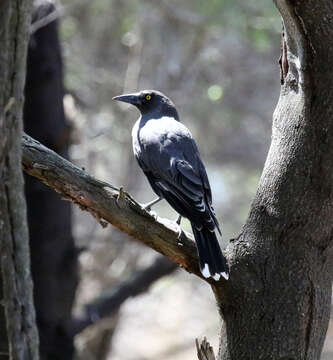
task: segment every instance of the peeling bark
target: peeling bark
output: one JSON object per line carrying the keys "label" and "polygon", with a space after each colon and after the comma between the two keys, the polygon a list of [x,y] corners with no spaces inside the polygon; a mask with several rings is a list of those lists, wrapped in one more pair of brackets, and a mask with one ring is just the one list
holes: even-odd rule
{"label": "peeling bark", "polygon": [[[60,200],[59,196],[51,189],[47,187],[37,179],[27,175],[25,179],[25,191],[27,206],[27,214],[30,240],[31,262],[31,269],[34,286],[34,298],[40,341],[40,358],[48,360],[72,360],[74,351],[74,339],[67,334],[66,328],[71,319],[72,307],[78,282],[77,259],[78,252],[75,246],[71,230],[71,204]],[[57,11],[54,3],[47,0],[39,0],[34,2],[31,27],[35,29],[30,38],[27,59],[24,111],[23,109],[24,127],[26,132],[49,147],[56,152],[67,158],[70,134],[70,128],[65,119],[63,100],[64,91],[63,86],[63,72],[62,55],[58,33],[58,21],[56,20],[47,23],[43,21]],[[36,23],[43,26],[36,30]]]}

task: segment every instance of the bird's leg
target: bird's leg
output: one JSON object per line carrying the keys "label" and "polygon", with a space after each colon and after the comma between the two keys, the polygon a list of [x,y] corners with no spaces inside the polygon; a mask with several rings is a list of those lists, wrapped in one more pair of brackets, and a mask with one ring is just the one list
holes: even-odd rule
{"label": "bird's leg", "polygon": [[143,209],[149,212],[151,211],[151,207],[163,199],[162,197],[159,197],[157,198],[152,201],[148,203],[144,204],[141,205]]}
{"label": "bird's leg", "polygon": [[183,231],[180,225],[181,223],[182,216],[180,215],[179,215],[176,220],[175,222],[177,226],[178,238],[179,239],[181,239],[181,237],[183,233]]}

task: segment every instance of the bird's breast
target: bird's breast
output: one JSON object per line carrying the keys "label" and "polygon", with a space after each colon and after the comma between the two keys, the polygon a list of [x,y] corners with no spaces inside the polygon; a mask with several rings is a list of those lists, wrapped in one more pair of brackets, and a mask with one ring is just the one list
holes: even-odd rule
{"label": "bird's breast", "polygon": [[140,120],[141,119],[137,120],[137,121],[133,127],[132,132],[132,141],[133,151],[136,156],[139,156],[141,152],[141,150],[139,138],[139,128]]}

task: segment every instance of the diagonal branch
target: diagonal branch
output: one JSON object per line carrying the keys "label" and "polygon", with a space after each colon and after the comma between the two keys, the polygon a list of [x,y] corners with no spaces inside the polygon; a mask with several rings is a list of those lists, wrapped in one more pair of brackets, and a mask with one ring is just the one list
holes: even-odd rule
{"label": "diagonal branch", "polygon": [[111,289],[111,291],[106,292],[92,302],[85,306],[85,312],[79,317],[73,319],[71,326],[69,330],[72,337],[82,332],[84,329],[100,320],[110,316],[119,309],[122,304],[128,299],[141,294],[145,291],[156,281],[162,277],[170,274],[177,269],[177,265],[164,256],[158,256],[152,265],[145,269],[140,271],[136,271],[130,278]]}
{"label": "diagonal branch", "polygon": [[23,153],[22,160],[24,170],[29,174],[36,177],[62,195],[63,199],[71,201],[79,206],[83,210],[89,211],[104,227],[110,223],[133,238],[166,256],[177,263],[187,271],[204,279],[199,271],[198,260],[195,245],[190,235],[183,232],[179,240],[175,224],[167,219],[156,218],[147,212],[128,194],[122,190],[106,190],[104,183],[97,180],[81,169],[61,157],[32,138],[25,134],[22,139],[22,147]]}

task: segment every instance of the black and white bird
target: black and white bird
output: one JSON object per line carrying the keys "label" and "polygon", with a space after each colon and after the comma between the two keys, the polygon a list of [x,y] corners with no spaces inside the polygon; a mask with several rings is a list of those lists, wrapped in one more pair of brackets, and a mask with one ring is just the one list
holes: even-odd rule
{"label": "black and white bird", "polygon": [[229,275],[227,262],[221,251],[215,232],[216,229],[221,235],[221,231],[212,204],[212,197],[210,185],[205,168],[201,160],[199,152],[190,132],[179,120],[177,111],[172,101],[159,91],[151,90],[145,90],[137,93],[116,96],[112,99],[132,104],[137,107],[141,114],[132,130],[133,147],[134,155],[158,198],[147,205],[147,209],[160,200],[165,199],[180,216],[176,223],[180,224],[181,216],[190,220],[197,247],[201,272],[205,278],[211,277],[217,281],[222,277],[228,279]]}

